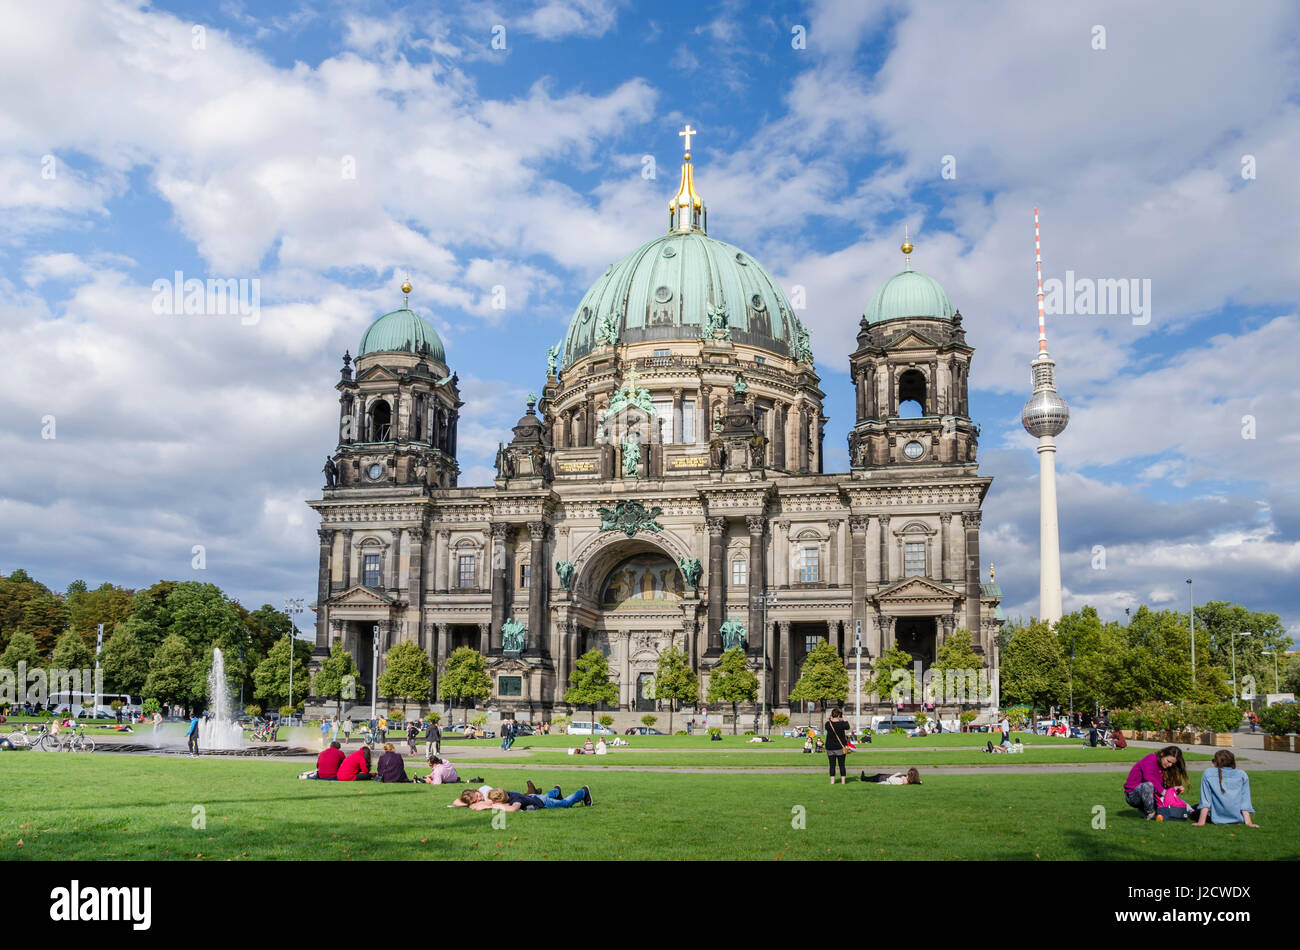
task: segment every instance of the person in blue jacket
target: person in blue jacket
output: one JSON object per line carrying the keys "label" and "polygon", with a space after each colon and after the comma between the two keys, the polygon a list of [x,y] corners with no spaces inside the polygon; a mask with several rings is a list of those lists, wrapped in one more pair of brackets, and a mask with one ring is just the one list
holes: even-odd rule
{"label": "person in blue jacket", "polygon": [[1201,785],[1201,798],[1196,808],[1198,813],[1197,826],[1204,826],[1207,820],[1214,824],[1228,824],[1243,823],[1248,827],[1259,828],[1253,821],[1254,808],[1251,800],[1249,780],[1247,773],[1236,768],[1234,754],[1229,750],[1221,749],[1213,756],[1212,767],[1203,774]]}
{"label": "person in blue jacket", "polygon": [[192,716],[185,735],[187,739],[187,746],[189,757],[197,757],[198,750],[199,728],[199,718],[196,712]]}

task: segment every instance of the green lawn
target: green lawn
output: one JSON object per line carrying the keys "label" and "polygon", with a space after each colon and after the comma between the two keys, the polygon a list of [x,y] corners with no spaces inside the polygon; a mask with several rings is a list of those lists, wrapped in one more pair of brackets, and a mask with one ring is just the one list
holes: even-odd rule
{"label": "green lawn", "polygon": [[[1279,859],[1300,857],[1300,773],[1260,771],[1251,776],[1260,829],[1146,823],[1122,803],[1119,774],[1008,774],[933,776],[920,787],[835,786],[814,775],[729,775],[611,772],[592,778],[596,807],[507,815],[505,828],[492,827],[492,814],[445,808],[458,787],[300,782],[298,763],[102,754],[70,755],[0,752],[5,791],[0,816],[0,858],[11,860],[106,859],[447,859],[945,859]],[[558,781],[571,791],[574,773],[484,767],[473,771],[491,782],[519,789],[530,776],[539,786]],[[1107,828],[1093,828],[1096,805],[1106,807]]]}
{"label": "green lawn", "polygon": [[[533,750],[510,758],[475,756],[473,749],[458,750],[444,746],[444,751],[455,764],[481,763],[499,765],[563,765],[596,768],[619,766],[725,768],[828,768],[825,753],[806,754],[793,748],[786,750],[729,749],[665,750],[626,748],[612,749],[605,755],[572,755],[556,750]],[[1042,748],[1030,745],[1022,755],[989,754],[978,749],[948,749],[914,746],[910,748],[868,747],[849,754],[846,765],[856,770],[882,768],[888,765],[947,766],[994,765],[1032,766],[1036,764],[1133,763],[1151,750],[1130,748],[1124,750],[1083,749],[1076,743],[1073,748]],[[1185,753],[1185,760],[1209,762],[1210,756],[1197,753]]]}
{"label": "green lawn", "polygon": [[[749,743],[747,736],[724,734],[720,741],[713,741],[707,736],[623,736],[631,749],[655,748],[662,749],[718,749],[739,748],[759,750],[786,749],[800,750],[804,740],[775,735],[770,743]],[[952,748],[983,747],[989,740],[998,738],[996,734],[958,734],[947,733],[921,738],[910,738],[904,735],[883,735],[874,737],[873,742],[859,747],[866,749],[883,747],[911,749],[921,747],[939,747]],[[588,736],[552,735],[521,737],[515,741],[513,749],[579,747]],[[1035,745],[1080,748],[1082,740],[1040,736],[1021,733],[1012,735]],[[461,740],[444,741],[444,750],[500,747],[500,739]]]}

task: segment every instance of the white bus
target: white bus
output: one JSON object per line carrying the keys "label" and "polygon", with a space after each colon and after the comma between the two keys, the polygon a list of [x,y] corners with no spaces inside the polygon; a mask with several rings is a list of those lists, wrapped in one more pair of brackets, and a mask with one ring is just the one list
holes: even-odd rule
{"label": "white bus", "polygon": [[97,694],[74,691],[62,692],[51,698],[49,705],[56,709],[69,709],[74,718],[116,718],[111,703],[118,701],[122,702],[121,711],[124,716],[140,714],[142,710],[139,704],[130,694],[104,693]]}

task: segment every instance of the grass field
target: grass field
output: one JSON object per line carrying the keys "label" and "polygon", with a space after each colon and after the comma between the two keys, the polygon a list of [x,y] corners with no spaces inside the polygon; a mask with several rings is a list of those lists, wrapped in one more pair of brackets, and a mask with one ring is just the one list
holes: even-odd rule
{"label": "grass field", "polygon": [[[1251,778],[1260,830],[1144,822],[1122,802],[1122,773],[933,775],[921,786],[827,785],[823,776],[791,775],[607,772],[591,778],[596,807],[505,815],[505,828],[492,827],[492,814],[445,808],[459,787],[306,782],[295,780],[301,763],[147,756],[1,753],[5,792],[0,811],[0,860],[535,859],[672,860],[693,859],[1045,859],[1294,859],[1300,857],[1300,773],[1258,770]],[[573,771],[484,767],[473,770],[491,783],[521,789],[527,777],[543,787],[558,781],[570,792],[576,785]],[[1096,805],[1106,808],[1107,828],[1093,828]]]}

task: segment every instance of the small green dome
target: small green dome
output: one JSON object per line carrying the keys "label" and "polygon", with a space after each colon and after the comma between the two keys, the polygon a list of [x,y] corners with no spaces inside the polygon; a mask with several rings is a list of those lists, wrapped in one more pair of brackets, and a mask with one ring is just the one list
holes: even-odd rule
{"label": "small green dome", "polygon": [[379,316],[363,334],[358,351],[358,358],[372,353],[395,352],[421,353],[427,344],[429,357],[445,366],[445,353],[443,343],[432,325],[412,310],[405,307]]}
{"label": "small green dome", "polygon": [[897,318],[912,317],[943,319],[952,319],[955,310],[942,286],[935,280],[927,275],[909,268],[892,276],[873,296],[863,315],[869,324]]}

